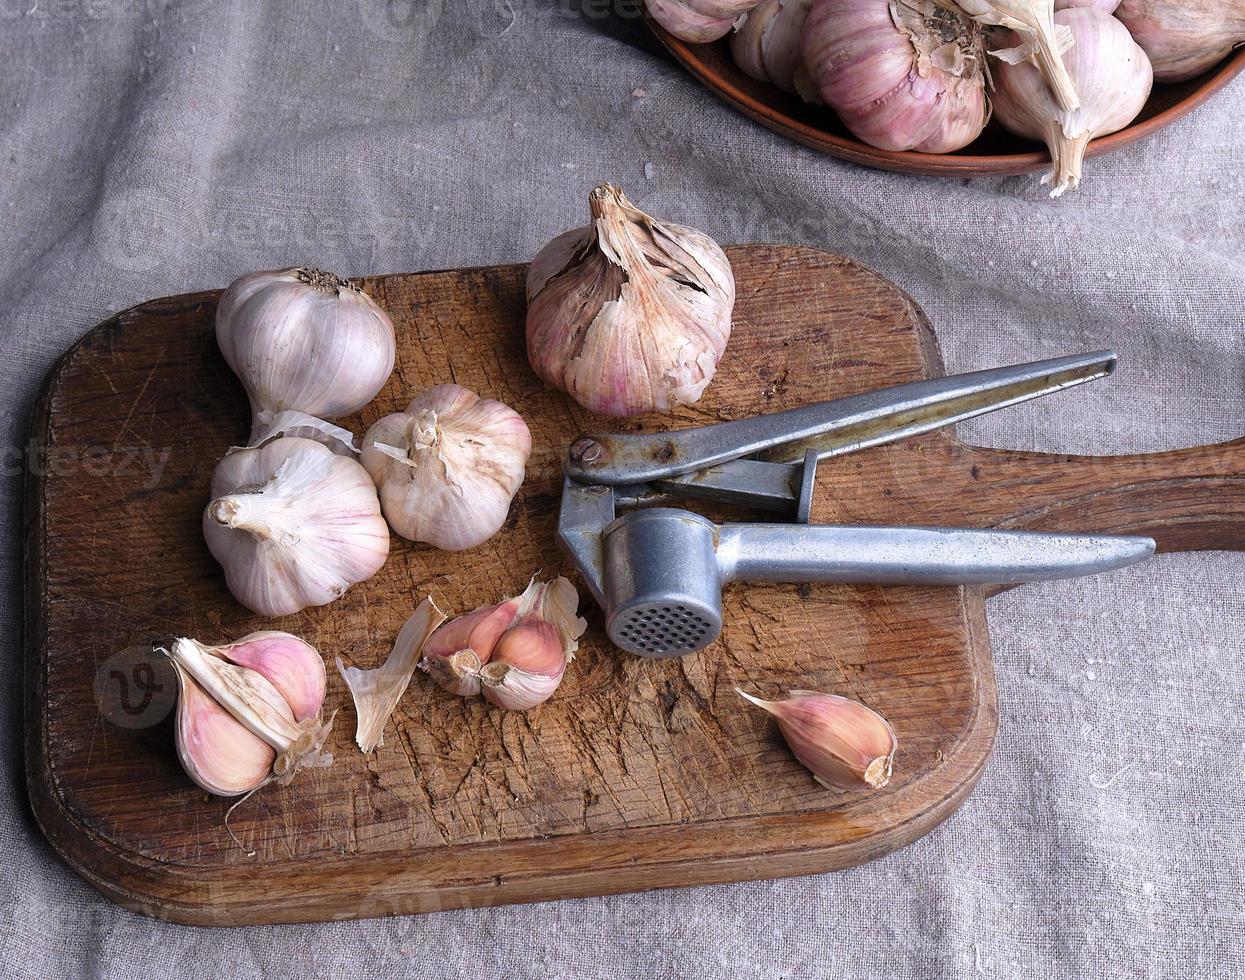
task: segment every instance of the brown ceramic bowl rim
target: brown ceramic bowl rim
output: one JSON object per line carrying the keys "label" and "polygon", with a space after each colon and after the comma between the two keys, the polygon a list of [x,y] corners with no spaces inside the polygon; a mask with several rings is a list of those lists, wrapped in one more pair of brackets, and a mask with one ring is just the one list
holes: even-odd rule
{"label": "brown ceramic bowl rim", "polygon": [[[712,92],[763,126],[810,147],[839,158],[874,168],[913,174],[941,176],[1010,175],[1034,172],[1048,167],[1051,159],[1045,151],[999,154],[928,154],[911,151],[889,151],[876,148],[853,138],[832,133],[797,118],[747,92],[703,57],[699,49],[715,46],[691,44],[674,37],[646,16],[649,26],[678,62]],[[1213,97],[1245,69],[1245,48],[1228,56],[1222,63],[1195,81],[1197,88],[1176,104],[1118,132],[1093,141],[1086,152],[1088,157],[1100,156],[1136,142],[1177,121]]]}

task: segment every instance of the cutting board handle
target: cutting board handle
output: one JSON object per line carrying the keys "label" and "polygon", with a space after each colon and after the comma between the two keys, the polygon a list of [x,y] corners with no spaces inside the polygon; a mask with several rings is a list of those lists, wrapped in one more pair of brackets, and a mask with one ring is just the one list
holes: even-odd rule
{"label": "cutting board handle", "polygon": [[1087,457],[966,447],[966,461],[975,487],[971,507],[977,509],[982,525],[1018,528],[1146,534],[1155,538],[1160,551],[1245,550],[1245,441],[1245,436],[1226,443],[1158,453],[1110,457]]}

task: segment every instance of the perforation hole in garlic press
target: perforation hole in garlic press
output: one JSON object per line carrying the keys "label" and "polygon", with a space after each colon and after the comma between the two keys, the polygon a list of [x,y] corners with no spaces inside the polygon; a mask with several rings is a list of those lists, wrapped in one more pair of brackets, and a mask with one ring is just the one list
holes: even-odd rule
{"label": "perforation hole in garlic press", "polygon": [[703,646],[714,634],[712,625],[694,611],[681,604],[648,604],[632,607],[620,615],[620,621],[614,624],[614,635],[635,651],[650,655],[659,655],[696,650]]}

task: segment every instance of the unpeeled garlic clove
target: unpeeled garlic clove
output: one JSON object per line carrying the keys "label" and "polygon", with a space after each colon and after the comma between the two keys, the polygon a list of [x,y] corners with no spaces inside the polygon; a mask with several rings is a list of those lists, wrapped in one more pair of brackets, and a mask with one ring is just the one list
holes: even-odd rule
{"label": "unpeeled garlic clove", "polygon": [[174,664],[179,689],[175,733],[178,756],[183,768],[193,781],[208,793],[225,797],[241,795],[258,787],[271,776],[277,752],[269,744],[254,735],[215,701],[182,669]]}
{"label": "unpeeled garlic clove", "polygon": [[424,646],[421,666],[438,685],[454,694],[470,696],[480,692],[480,669],[488,661],[499,638],[515,621],[522,602],[522,596],[516,596],[499,603],[481,608],[455,619],[436,630]]}
{"label": "unpeeled garlic clove", "polygon": [[813,0],[762,0],[759,6],[749,12],[731,39],[731,51],[736,64],[748,75],[760,81],[767,81],[790,93],[797,93],[795,77],[802,64],[802,39],[803,31]]}
{"label": "unpeeled garlic clove", "polygon": [[676,38],[693,43],[708,43],[725,36],[742,16],[758,4],[760,0],[645,0],[648,11],[655,21]]}
{"label": "unpeeled garlic clove", "polygon": [[557,627],[552,623],[539,620],[529,620],[513,627],[499,638],[490,660],[479,672],[484,698],[502,707],[512,710],[526,710],[546,701],[560,684],[569,659],[564,643]]}
{"label": "unpeeled garlic clove", "polygon": [[295,721],[302,722],[320,712],[326,693],[326,673],[322,657],[314,647],[289,633],[274,631],[261,631],[248,635],[229,645],[207,648],[210,652],[235,664],[258,672],[268,680],[288,704]]}
{"label": "unpeeled garlic clove", "polygon": [[335,454],[323,444],[296,437],[281,437],[258,448],[234,451],[220,461],[212,477],[211,498],[203,517],[204,536],[212,554],[223,567],[230,592],[246,607],[265,616],[287,615],[336,600],[352,585],[368,579],[380,569],[388,554],[389,534],[371,477],[356,460]]}
{"label": "unpeeled garlic clove", "polygon": [[712,380],[730,335],[736,283],[724,250],[701,231],[655,220],[631,204],[619,188],[607,183],[597,186],[589,196],[592,224],[558,236],[535,256],[528,271],[526,337],[529,363],[543,381],[567,393],[589,411],[618,416],[669,410],[697,401]]}
{"label": "unpeeled garlic clove", "polygon": [[220,298],[216,315],[217,341],[224,358],[244,385],[250,399],[254,419],[253,442],[282,410],[297,410],[326,420],[356,413],[378,394],[393,370],[396,348],[393,324],[387,314],[356,285],[333,274],[309,267],[248,273],[233,282]]}
{"label": "unpeeled garlic clove", "polygon": [[[197,784],[214,795],[231,796],[254,790],[273,778],[285,785],[301,769],[327,766],[334,760],[321,749],[333,722],[322,723],[323,665],[316,649],[289,634],[270,632],[252,635],[234,644],[212,647],[188,638],[177,638],[161,649],[173,664],[179,685],[176,732],[178,753],[184,769]],[[297,711],[282,692],[288,690],[298,703]],[[256,670],[239,661],[251,661],[260,667]]]}
{"label": "unpeeled garlic clove", "polygon": [[798,760],[811,771],[817,781],[830,788],[867,789],[884,787],[890,781],[897,742],[893,729],[883,717],[860,703],[840,696],[800,690],[790,691],[788,700],[768,701],[752,696],[737,688],[743,698],[774,716],[788,745]]}
{"label": "unpeeled garlic clove", "polygon": [[521,595],[478,609],[449,623],[430,638],[420,665],[440,687],[464,697],[480,693],[499,706],[514,710],[530,709],[548,699],[557,688],[586,628],[586,620],[577,616],[578,594],[568,579],[560,577],[547,584],[532,581]]}
{"label": "unpeeled garlic clove", "polygon": [[532,439],[528,428],[519,414],[498,401],[485,399],[457,384],[440,384],[416,396],[404,412],[387,415],[371,426],[364,439],[361,461],[378,488],[383,513],[396,533],[409,540],[425,542],[444,550],[460,550],[478,546],[495,534],[505,521],[512,500],[523,481]]}

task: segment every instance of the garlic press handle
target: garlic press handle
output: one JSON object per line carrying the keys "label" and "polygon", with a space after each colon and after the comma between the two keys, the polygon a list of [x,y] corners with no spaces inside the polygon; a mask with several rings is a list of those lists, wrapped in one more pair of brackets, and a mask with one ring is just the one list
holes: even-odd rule
{"label": "garlic press handle", "polygon": [[1146,537],[941,528],[768,524],[723,525],[719,530],[717,557],[722,581],[829,582],[953,585],[976,584],[1008,584],[1078,577],[1122,568],[1152,556],[1156,542]]}
{"label": "garlic press handle", "polygon": [[580,483],[609,486],[646,484],[703,470],[744,457],[755,457],[772,462],[797,462],[811,449],[820,459],[898,440],[1109,375],[1114,369],[1117,357],[1109,350],[905,384],[743,420],[672,432],[648,434],[593,434],[581,436],[571,445],[564,463],[564,474]]}

